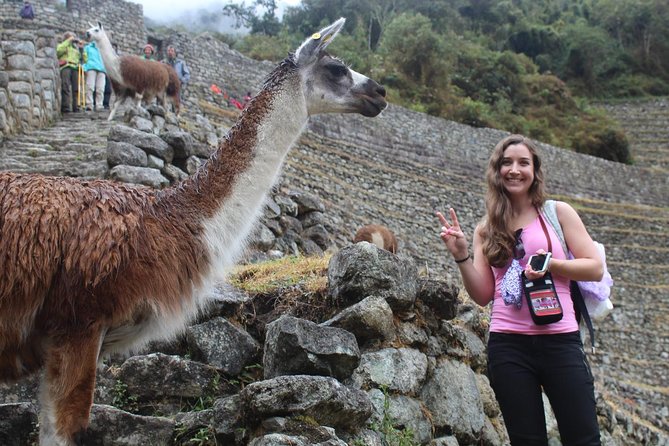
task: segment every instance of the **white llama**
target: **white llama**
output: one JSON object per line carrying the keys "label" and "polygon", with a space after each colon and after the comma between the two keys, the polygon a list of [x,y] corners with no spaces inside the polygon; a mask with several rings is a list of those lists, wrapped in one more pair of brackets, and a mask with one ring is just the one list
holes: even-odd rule
{"label": "white llama", "polygon": [[[99,49],[107,74],[111,81],[115,99],[108,120],[111,121],[114,117],[120,104],[129,98],[134,98],[136,102],[136,107],[140,107],[142,99],[149,102],[156,96],[164,107],[170,79],[170,75],[174,70],[167,65],[156,61],[146,60],[136,56],[118,56],[114,51],[110,41],[100,22],[98,26],[94,26],[87,30],[87,36],[89,40],[95,41]],[[176,96],[170,98],[175,104],[175,108],[178,112],[179,91],[177,87]],[[173,96],[175,91],[170,91]]]}
{"label": "white llama", "polygon": [[352,70],[324,51],[345,23],[343,18],[312,36],[274,70],[210,159],[193,175],[175,187],[159,190],[101,180],[93,181],[0,172],[0,381],[16,380],[44,369],[40,402],[40,445],[72,446],[84,436],[93,399],[97,362],[107,354],[134,350],[154,339],[169,339],[183,329],[205,303],[208,289],[234,264],[262,210],[269,190],[279,176],[284,158],[304,128],[310,114],[336,112],[376,116],[386,107],[385,90],[372,80]]}

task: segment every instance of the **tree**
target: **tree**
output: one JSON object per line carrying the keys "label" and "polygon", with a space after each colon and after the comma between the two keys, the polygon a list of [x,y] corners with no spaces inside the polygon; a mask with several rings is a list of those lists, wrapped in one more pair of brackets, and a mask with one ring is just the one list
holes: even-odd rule
{"label": "tree", "polygon": [[429,19],[423,15],[403,13],[399,15],[389,23],[380,43],[378,51],[384,59],[384,64],[386,68],[397,71],[411,80],[426,86],[447,85],[447,59],[449,58],[443,38],[433,30]]}
{"label": "tree", "polygon": [[580,80],[582,84],[582,92],[600,93],[603,81],[625,72],[625,67],[620,63],[622,54],[614,39],[609,36],[602,28],[589,26],[586,21],[582,20],[574,24],[567,26],[564,31],[566,51],[566,59],[560,73],[561,77],[566,80]]}
{"label": "tree", "polygon": [[[262,34],[270,36],[276,36],[282,27],[276,15],[276,8],[277,10],[276,0],[254,0],[252,4],[247,7],[245,1],[240,4],[231,3],[224,6],[223,11],[224,15],[232,17],[236,20],[236,27],[239,28],[243,26],[250,29],[251,34]],[[264,13],[259,16],[255,14],[259,7],[264,9]]]}

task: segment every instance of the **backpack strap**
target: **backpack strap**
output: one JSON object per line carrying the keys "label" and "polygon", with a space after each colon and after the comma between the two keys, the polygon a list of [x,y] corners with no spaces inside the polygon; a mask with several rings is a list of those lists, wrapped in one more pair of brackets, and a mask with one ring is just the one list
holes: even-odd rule
{"label": "backpack strap", "polygon": [[[575,310],[577,322],[580,322],[582,317],[587,327],[590,337],[593,354],[595,351],[595,344],[594,327],[586,306],[583,297],[576,281],[570,281],[570,291]],[[569,254],[564,235],[557,215],[556,204],[556,200],[546,200],[542,208],[543,214],[555,231],[562,246],[565,255]]]}
{"label": "backpack strap", "polygon": [[556,207],[556,200],[546,200],[544,204],[542,209],[544,216],[548,221],[551,225],[555,231],[559,239],[565,255],[568,255],[568,249],[566,245],[564,234],[561,227],[557,214]]}

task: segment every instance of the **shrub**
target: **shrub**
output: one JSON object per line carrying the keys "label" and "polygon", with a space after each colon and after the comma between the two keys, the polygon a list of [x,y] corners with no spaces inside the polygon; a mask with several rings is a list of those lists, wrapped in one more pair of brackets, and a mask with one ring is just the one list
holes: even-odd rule
{"label": "shrub", "polygon": [[625,135],[622,131],[608,127],[602,128],[585,125],[576,132],[572,144],[572,148],[578,152],[587,154],[609,160],[629,164],[632,162],[631,154],[629,148],[629,143]]}

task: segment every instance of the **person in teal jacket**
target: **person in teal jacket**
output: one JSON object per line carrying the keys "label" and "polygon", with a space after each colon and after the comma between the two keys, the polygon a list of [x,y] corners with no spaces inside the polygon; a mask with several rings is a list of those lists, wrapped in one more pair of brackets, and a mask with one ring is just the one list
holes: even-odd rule
{"label": "person in teal jacket", "polygon": [[100,52],[95,42],[91,42],[84,46],[84,53],[86,56],[86,62],[83,67],[85,73],[86,87],[86,110],[89,111],[93,110],[100,111],[103,109],[103,100],[106,78],[106,72]]}
{"label": "person in teal jacket", "polygon": [[77,105],[75,101],[78,91],[78,68],[81,63],[86,61],[86,56],[80,41],[73,32],[69,31],[63,34],[64,40],[56,46],[56,51],[59,63],[61,76],[61,92],[62,96],[61,107],[62,112],[68,112],[77,111]]}

